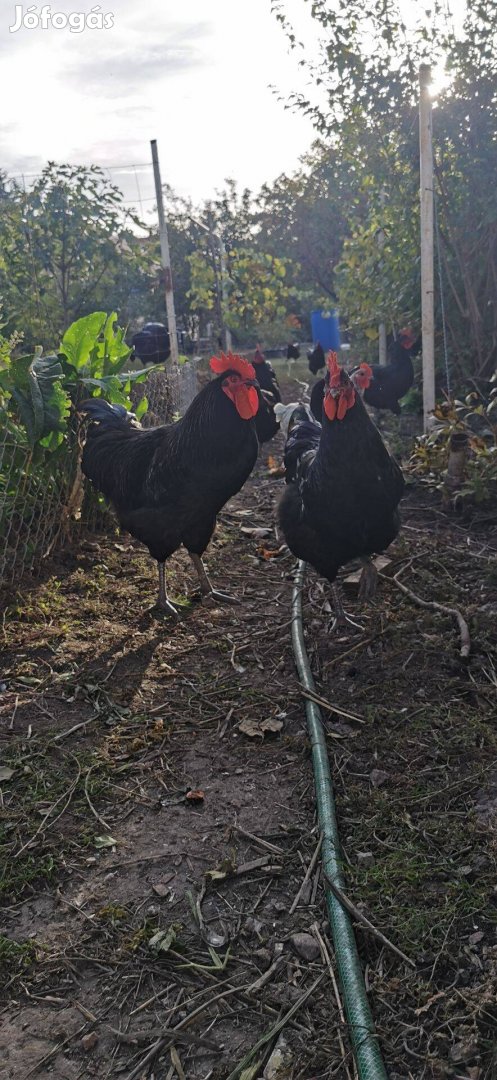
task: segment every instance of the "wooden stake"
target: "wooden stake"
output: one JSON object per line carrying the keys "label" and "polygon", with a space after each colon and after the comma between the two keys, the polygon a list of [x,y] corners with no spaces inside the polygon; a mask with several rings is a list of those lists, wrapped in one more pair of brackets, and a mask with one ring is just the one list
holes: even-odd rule
{"label": "wooden stake", "polygon": [[424,431],[428,431],[433,421],[432,415],[435,405],[434,309],[434,270],[433,247],[434,210],[433,197],[432,107],[430,94],[431,76],[431,66],[423,64],[419,69],[420,98],[419,103],[420,177],[421,239],[421,297],[422,331],[423,387]]}
{"label": "wooden stake", "polygon": [[164,276],[167,317],[170,342],[170,356],[173,373],[177,376],[178,372],[178,345],[174,299],[169,246],[163,199],[163,195],[157,146],[157,140],[151,140],[151,147],[158,215],[161,256],[161,264]]}

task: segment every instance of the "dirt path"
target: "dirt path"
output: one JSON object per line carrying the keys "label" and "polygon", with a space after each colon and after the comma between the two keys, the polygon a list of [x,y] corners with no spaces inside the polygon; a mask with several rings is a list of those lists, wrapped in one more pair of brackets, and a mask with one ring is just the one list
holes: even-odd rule
{"label": "dirt path", "polygon": [[[354,1075],[327,963],[328,936],[318,862],[298,895],[318,841],[302,699],[295,678],[289,631],[292,557],[281,552],[273,527],[274,501],[282,481],[268,473],[265,454],[244,491],[225,508],[207,562],[217,585],[240,596],[241,606],[210,609],[190,603],[174,628],[147,613],[155,593],[154,567],[127,538],[98,538],[54,563],[44,580],[23,588],[4,620],[3,690],[0,694],[3,874],[0,955],[5,1006],[0,1018],[0,1080],[144,1077],[227,1080],[249,1050],[268,1037],[251,1061],[259,1077],[277,1036],[271,1030],[295,1007],[283,1030],[291,1064],[284,1076],[303,1080]],[[328,634],[327,590],[309,573],[305,609],[308,646],[321,694],[336,707],[362,721],[325,710],[351,897],[417,963],[415,972],[361,931],[358,938],[380,1037],[392,1079],[494,1076],[495,993],[497,989],[496,874],[497,769],[494,649],[497,596],[494,543],[488,522],[469,527],[440,515],[437,499],[414,489],[405,502],[403,535],[392,550],[389,574],[405,566],[404,583],[421,596],[461,607],[469,614],[474,651],[469,667],[460,662],[455,620],[416,607],[388,580],[372,607],[362,612],[353,598],[348,602],[364,629],[342,639]],[[184,600],[192,582],[187,558],[175,558],[172,593]],[[243,531],[270,528],[267,537]]]}

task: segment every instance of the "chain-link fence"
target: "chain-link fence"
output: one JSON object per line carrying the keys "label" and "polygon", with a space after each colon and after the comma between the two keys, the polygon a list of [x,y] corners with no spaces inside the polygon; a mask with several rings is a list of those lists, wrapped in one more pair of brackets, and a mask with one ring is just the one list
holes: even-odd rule
{"label": "chain-link fence", "polygon": [[[82,476],[80,469],[81,444],[77,429],[70,432],[62,448],[53,453],[38,444],[33,451],[27,444],[23,433],[0,408],[0,588],[10,585],[28,571],[35,574],[61,544],[76,544],[83,531],[100,527],[105,521],[104,508]],[[197,361],[191,360],[179,368],[177,378],[166,372],[152,372],[145,383],[136,387],[138,401],[145,393],[149,403],[148,410],[143,419],[144,427],[166,423],[183,414],[197,393]]]}

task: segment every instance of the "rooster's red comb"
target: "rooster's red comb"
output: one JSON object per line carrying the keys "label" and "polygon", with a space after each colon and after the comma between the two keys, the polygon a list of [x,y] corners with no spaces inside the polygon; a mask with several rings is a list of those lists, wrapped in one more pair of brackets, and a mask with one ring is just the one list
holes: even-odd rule
{"label": "rooster's red comb", "polygon": [[338,364],[338,360],[337,353],[333,351],[329,351],[327,357],[327,365],[330,376],[329,382],[331,387],[336,387],[340,385],[340,380],[341,370]]}
{"label": "rooster's red comb", "polygon": [[231,370],[236,372],[246,379],[255,379],[256,375],[253,365],[238,355],[230,352],[227,354],[221,353],[220,357],[213,356],[210,361],[210,366],[213,372],[219,374]]}

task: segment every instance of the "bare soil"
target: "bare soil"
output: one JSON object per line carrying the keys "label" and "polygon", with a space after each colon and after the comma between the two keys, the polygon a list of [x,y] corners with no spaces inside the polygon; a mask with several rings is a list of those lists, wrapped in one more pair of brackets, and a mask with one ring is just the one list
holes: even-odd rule
{"label": "bare soil", "polygon": [[[116,534],[90,536],[79,551],[62,552],[36,581],[21,582],[4,615],[0,707],[2,753],[0,831],[2,849],[0,954],[3,1008],[0,1014],[0,1080],[175,1077],[191,1080],[228,1080],[252,1050],[247,1078],[261,1076],[282,1028],[289,1064],[276,1076],[304,1080],[354,1076],[347,1034],[337,1001],[319,858],[299,894],[319,839],[305,715],[290,644],[290,603],[294,562],[274,530],[274,506],[283,481],[268,468],[265,447],[257,469],[241,493],[224,510],[206,562],[217,586],[240,597],[240,606],[204,607],[195,597],[189,560],[181,554],[170,562],[170,591],[184,607],[176,625],[149,612],[156,590],[155,568],[140,546]],[[439,494],[411,485],[404,503],[402,535],[392,548],[376,600],[366,608],[348,591],[346,606],[360,626],[343,635],[330,630],[329,589],[309,570],[304,605],[307,645],[323,708],[336,791],[349,897],[415,964],[414,970],[358,926],[358,944],[382,1048],[391,1080],[481,1080],[497,1076],[497,777],[496,640],[497,588],[495,515],[481,510],[468,521],[441,512]],[[469,663],[462,660],[456,619],[415,605],[392,580],[395,573],[417,596],[461,609],[473,639]],[[299,953],[296,933],[312,935]],[[278,459],[282,448],[277,439],[269,451]],[[267,536],[241,531],[269,528]]]}

